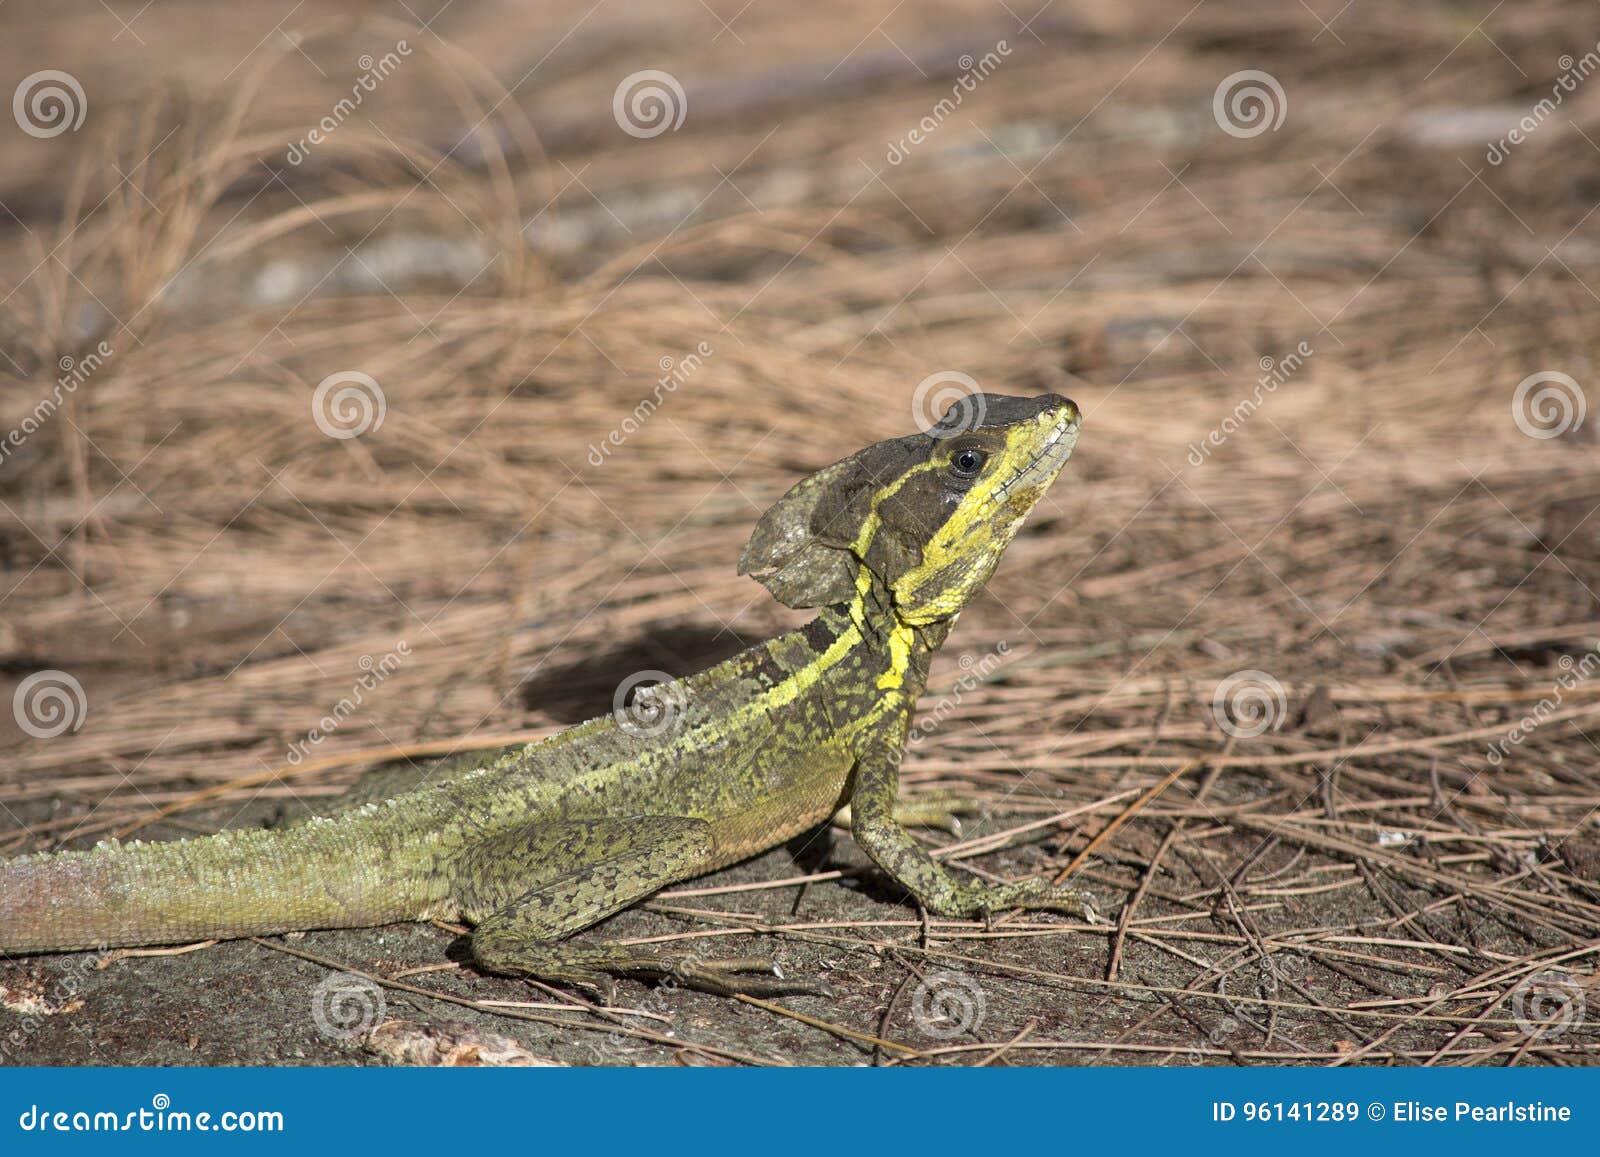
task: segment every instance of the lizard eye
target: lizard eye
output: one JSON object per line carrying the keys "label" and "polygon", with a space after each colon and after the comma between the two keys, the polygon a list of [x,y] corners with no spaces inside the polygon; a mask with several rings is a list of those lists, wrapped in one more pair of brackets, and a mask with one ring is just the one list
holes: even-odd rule
{"label": "lizard eye", "polygon": [[984,451],[969,447],[958,451],[951,456],[950,464],[953,472],[961,478],[974,478],[981,470],[987,461],[988,456]]}

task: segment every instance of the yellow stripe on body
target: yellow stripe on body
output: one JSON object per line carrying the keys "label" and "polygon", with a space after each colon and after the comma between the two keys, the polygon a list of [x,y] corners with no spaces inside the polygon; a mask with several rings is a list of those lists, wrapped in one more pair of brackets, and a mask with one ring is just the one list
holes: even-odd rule
{"label": "yellow stripe on body", "polygon": [[[940,464],[931,460],[908,469],[891,485],[874,494],[869,512],[851,548],[859,560],[864,560],[882,521],[880,505],[892,497],[915,476],[938,468]],[[897,620],[895,626],[890,630],[887,641],[891,668],[878,677],[876,687],[885,690],[902,688],[910,665],[910,656],[914,633],[911,627]],[[865,600],[874,576],[863,561],[859,567],[856,579],[857,594],[851,605],[850,614],[852,621],[864,626],[866,618]]]}
{"label": "yellow stripe on body", "polygon": [[[856,594],[847,613],[852,625],[823,654],[729,716],[727,722],[735,724],[756,711],[786,705],[814,686],[864,637],[867,627],[866,596],[870,591],[874,574],[861,561],[856,578]],[[907,573],[913,575],[941,566],[959,537],[966,535],[1004,477],[1015,473],[996,468],[971,491],[924,550],[924,562]],[[877,688],[888,692],[869,713],[846,730],[852,732],[877,720],[904,700],[903,689],[910,665],[915,632],[913,626],[897,620],[887,637],[890,666],[876,681]],[[940,469],[945,463],[931,460],[906,469],[895,481],[874,494],[869,511],[851,547],[858,560],[864,560],[873,538],[882,525],[881,505],[918,475]],[[1004,460],[1012,459],[1021,430],[1009,432]],[[944,548],[932,566],[927,560],[927,554],[942,542]]]}
{"label": "yellow stripe on body", "polygon": [[[857,592],[847,613],[852,624],[822,654],[769,689],[724,717],[722,723],[729,732],[756,713],[787,705],[812,688],[865,637],[867,625],[865,600],[874,576],[863,563],[857,570]],[[879,505],[897,492],[915,475],[938,467],[931,461],[911,467],[890,485],[874,494],[870,511],[851,548],[858,558],[863,558],[874,534],[881,523]],[[911,644],[914,637],[913,628],[897,622],[889,637],[891,669],[878,679],[878,688],[896,691],[903,686],[905,675],[909,669]],[[887,701],[897,698],[892,695],[884,697],[870,717],[874,721],[882,716]],[[683,736],[673,744],[673,749],[689,746],[690,736]]]}
{"label": "yellow stripe on body", "polygon": [[912,628],[902,623],[898,623],[890,632],[888,639],[888,646],[891,665],[889,670],[879,676],[876,685],[879,689],[899,688],[903,686],[905,674],[909,671],[911,646],[915,633]]}
{"label": "yellow stripe on body", "polygon": [[[793,672],[767,690],[717,720],[717,728],[725,733],[732,733],[751,716],[788,705],[820,682],[826,672],[841,661],[863,637],[853,622],[825,651],[803,667]],[[673,751],[699,745],[694,734],[685,734],[677,739],[669,750]]]}

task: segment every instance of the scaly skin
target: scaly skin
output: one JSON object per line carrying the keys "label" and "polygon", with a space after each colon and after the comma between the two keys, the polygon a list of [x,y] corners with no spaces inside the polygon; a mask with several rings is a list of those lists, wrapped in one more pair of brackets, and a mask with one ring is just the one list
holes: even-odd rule
{"label": "scaly skin", "polygon": [[605,974],[668,975],[716,991],[802,992],[811,986],[740,974],[763,962],[708,960],[603,943],[580,948],[563,939],[672,883],[739,861],[817,826],[848,804],[855,838],[873,860],[937,915],[970,916],[1010,907],[1081,911],[1078,894],[1036,880],[994,887],[955,878],[909,835],[895,814],[898,768],[909,723],[931,660],[960,610],[982,589],[1017,528],[1059,472],[1077,438],[1078,409],[1064,398],[981,395],[953,408],[932,432],[877,444],[802,481],[762,518],[740,564],[788,605],[822,608],[816,620],[697,675],[654,690],[661,717],[624,727],[611,715],[578,725],[541,742],[407,773],[393,790],[365,788],[343,811],[279,831],[242,831],[171,843],[110,845],[0,863],[0,953],[27,953],[169,943],[438,918],[471,922],[473,957],[487,970],[605,987]]}

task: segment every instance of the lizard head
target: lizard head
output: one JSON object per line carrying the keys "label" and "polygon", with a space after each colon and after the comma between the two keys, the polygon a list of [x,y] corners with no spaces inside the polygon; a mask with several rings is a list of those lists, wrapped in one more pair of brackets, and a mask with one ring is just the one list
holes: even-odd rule
{"label": "lizard head", "polygon": [[1065,463],[1077,439],[1081,415],[1073,402],[1054,394],[1028,398],[977,393],[958,402],[926,433],[880,442],[801,481],[762,517],[740,561],[739,573],[752,573],[784,604],[802,608],[849,602],[881,585],[902,622],[920,626],[952,618],[985,586],[1004,550]]}

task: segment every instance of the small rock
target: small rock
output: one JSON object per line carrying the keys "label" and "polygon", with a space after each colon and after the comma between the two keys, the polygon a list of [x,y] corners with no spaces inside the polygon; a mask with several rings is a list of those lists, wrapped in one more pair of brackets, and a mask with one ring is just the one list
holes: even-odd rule
{"label": "small rock", "polygon": [[559,1067],[559,1062],[533,1055],[509,1038],[458,1024],[421,1026],[398,1020],[388,1020],[373,1028],[362,1042],[364,1049],[394,1065],[436,1067]]}

